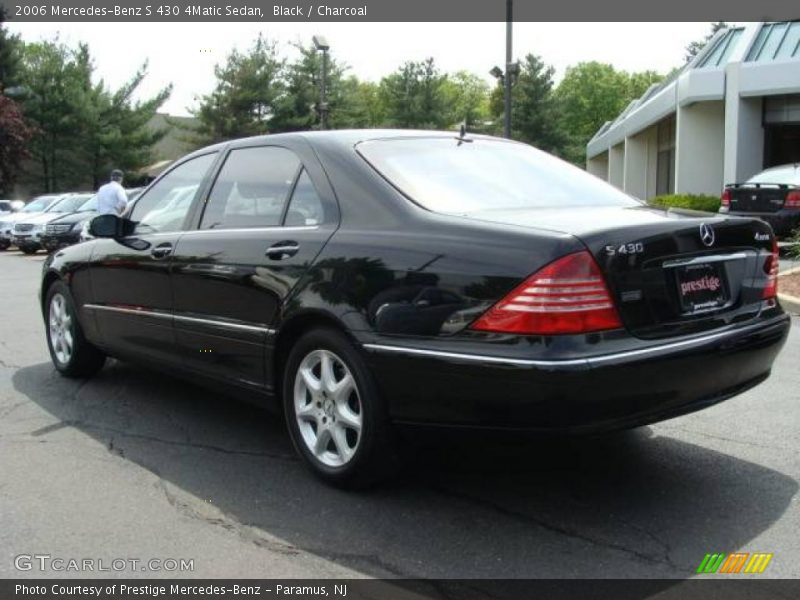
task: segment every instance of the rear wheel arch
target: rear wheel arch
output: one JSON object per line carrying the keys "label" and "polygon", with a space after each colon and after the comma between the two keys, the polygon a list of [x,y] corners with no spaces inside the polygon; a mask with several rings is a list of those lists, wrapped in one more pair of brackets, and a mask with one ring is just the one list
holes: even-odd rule
{"label": "rear wheel arch", "polygon": [[292,316],[280,326],[275,343],[271,361],[273,370],[273,384],[276,396],[281,396],[284,373],[287,361],[292,348],[299,339],[309,331],[326,328],[335,330],[346,335],[355,346],[359,346],[349,330],[336,316],[323,311],[315,310],[313,311],[305,311]]}
{"label": "rear wheel arch", "polygon": [[45,312],[47,305],[47,295],[51,286],[56,282],[64,280],[55,270],[49,270],[44,276],[42,281],[40,298],[42,311]]}

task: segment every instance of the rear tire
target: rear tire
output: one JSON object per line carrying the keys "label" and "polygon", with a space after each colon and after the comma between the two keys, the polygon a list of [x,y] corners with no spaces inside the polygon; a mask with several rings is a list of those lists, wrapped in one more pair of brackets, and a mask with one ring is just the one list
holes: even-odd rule
{"label": "rear tire", "polygon": [[35,247],[25,246],[24,246],[19,248],[23,253],[27,255],[31,255],[35,254],[38,250],[39,249]]}
{"label": "rear tire", "polygon": [[283,406],[289,432],[296,450],[315,474],[329,484],[346,488],[364,488],[392,476],[399,465],[394,430],[389,420],[387,407],[380,396],[365,362],[355,347],[344,334],[330,327],[310,330],[297,341],[289,354],[283,379]]}
{"label": "rear tire", "polygon": [[89,377],[101,369],[105,363],[106,357],[101,351],[87,341],[83,333],[69,288],[65,283],[58,281],[49,286],[45,302],[45,322],[48,347],[55,368],[65,377]]}
{"label": "rear tire", "polygon": [[10,242],[4,240],[0,240],[0,251],[3,251],[7,250],[10,246]]}

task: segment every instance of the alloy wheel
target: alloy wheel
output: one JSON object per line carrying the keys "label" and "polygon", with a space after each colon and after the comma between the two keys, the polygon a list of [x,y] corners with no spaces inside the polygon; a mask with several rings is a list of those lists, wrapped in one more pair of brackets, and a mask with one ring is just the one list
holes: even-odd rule
{"label": "alloy wheel", "polygon": [[295,376],[294,393],[295,418],[303,442],[316,459],[327,467],[340,467],[348,463],[354,456],[361,440],[363,417],[361,400],[357,384],[350,370],[343,360],[331,351],[319,349],[307,354],[300,363]]}
{"label": "alloy wheel", "polygon": [[53,351],[58,362],[65,365],[69,363],[72,357],[74,349],[74,340],[72,328],[72,316],[65,297],[61,294],[57,293],[52,298],[50,302],[48,323],[49,327],[50,340]]}

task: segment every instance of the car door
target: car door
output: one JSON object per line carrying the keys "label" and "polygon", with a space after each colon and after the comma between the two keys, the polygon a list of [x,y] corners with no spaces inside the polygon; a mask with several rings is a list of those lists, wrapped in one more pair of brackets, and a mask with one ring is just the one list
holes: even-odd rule
{"label": "car door", "polygon": [[132,353],[161,362],[174,359],[174,334],[172,326],[172,293],[169,271],[172,254],[189,220],[193,201],[198,196],[205,178],[219,154],[215,152],[187,159],[166,173],[138,199],[128,217],[135,224],[132,234],[119,239],[96,239],[89,266],[93,302],[83,306],[94,318],[98,336],[104,346],[124,354]]}
{"label": "car door", "polygon": [[327,179],[312,153],[274,145],[235,147],[226,156],[199,216],[197,229],[186,234],[180,239],[174,254],[172,273],[174,294],[176,343],[187,363],[203,373],[248,387],[262,387],[266,384],[265,355],[268,338],[275,333],[269,328],[282,303],[313,261],[338,224],[338,207]]}

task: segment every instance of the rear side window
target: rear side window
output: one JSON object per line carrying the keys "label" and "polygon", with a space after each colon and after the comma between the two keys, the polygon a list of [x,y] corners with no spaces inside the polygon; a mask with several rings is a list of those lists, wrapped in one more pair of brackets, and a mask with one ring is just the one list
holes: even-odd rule
{"label": "rear side window", "polygon": [[285,204],[301,165],[296,155],[287,149],[278,147],[254,147],[232,150],[228,156],[214,184],[201,221],[200,229],[251,228],[280,226]]}
{"label": "rear side window", "polygon": [[323,204],[308,174],[304,169],[300,175],[294,189],[286,216],[285,226],[311,226],[318,225],[325,222],[325,212]]}
{"label": "rear side window", "polygon": [[373,167],[410,199],[431,211],[452,214],[467,214],[490,210],[592,206],[639,206],[639,202],[599,179],[574,166],[524,144],[474,138],[469,141],[461,141],[456,138],[413,138],[369,141],[358,145],[357,150]]}

